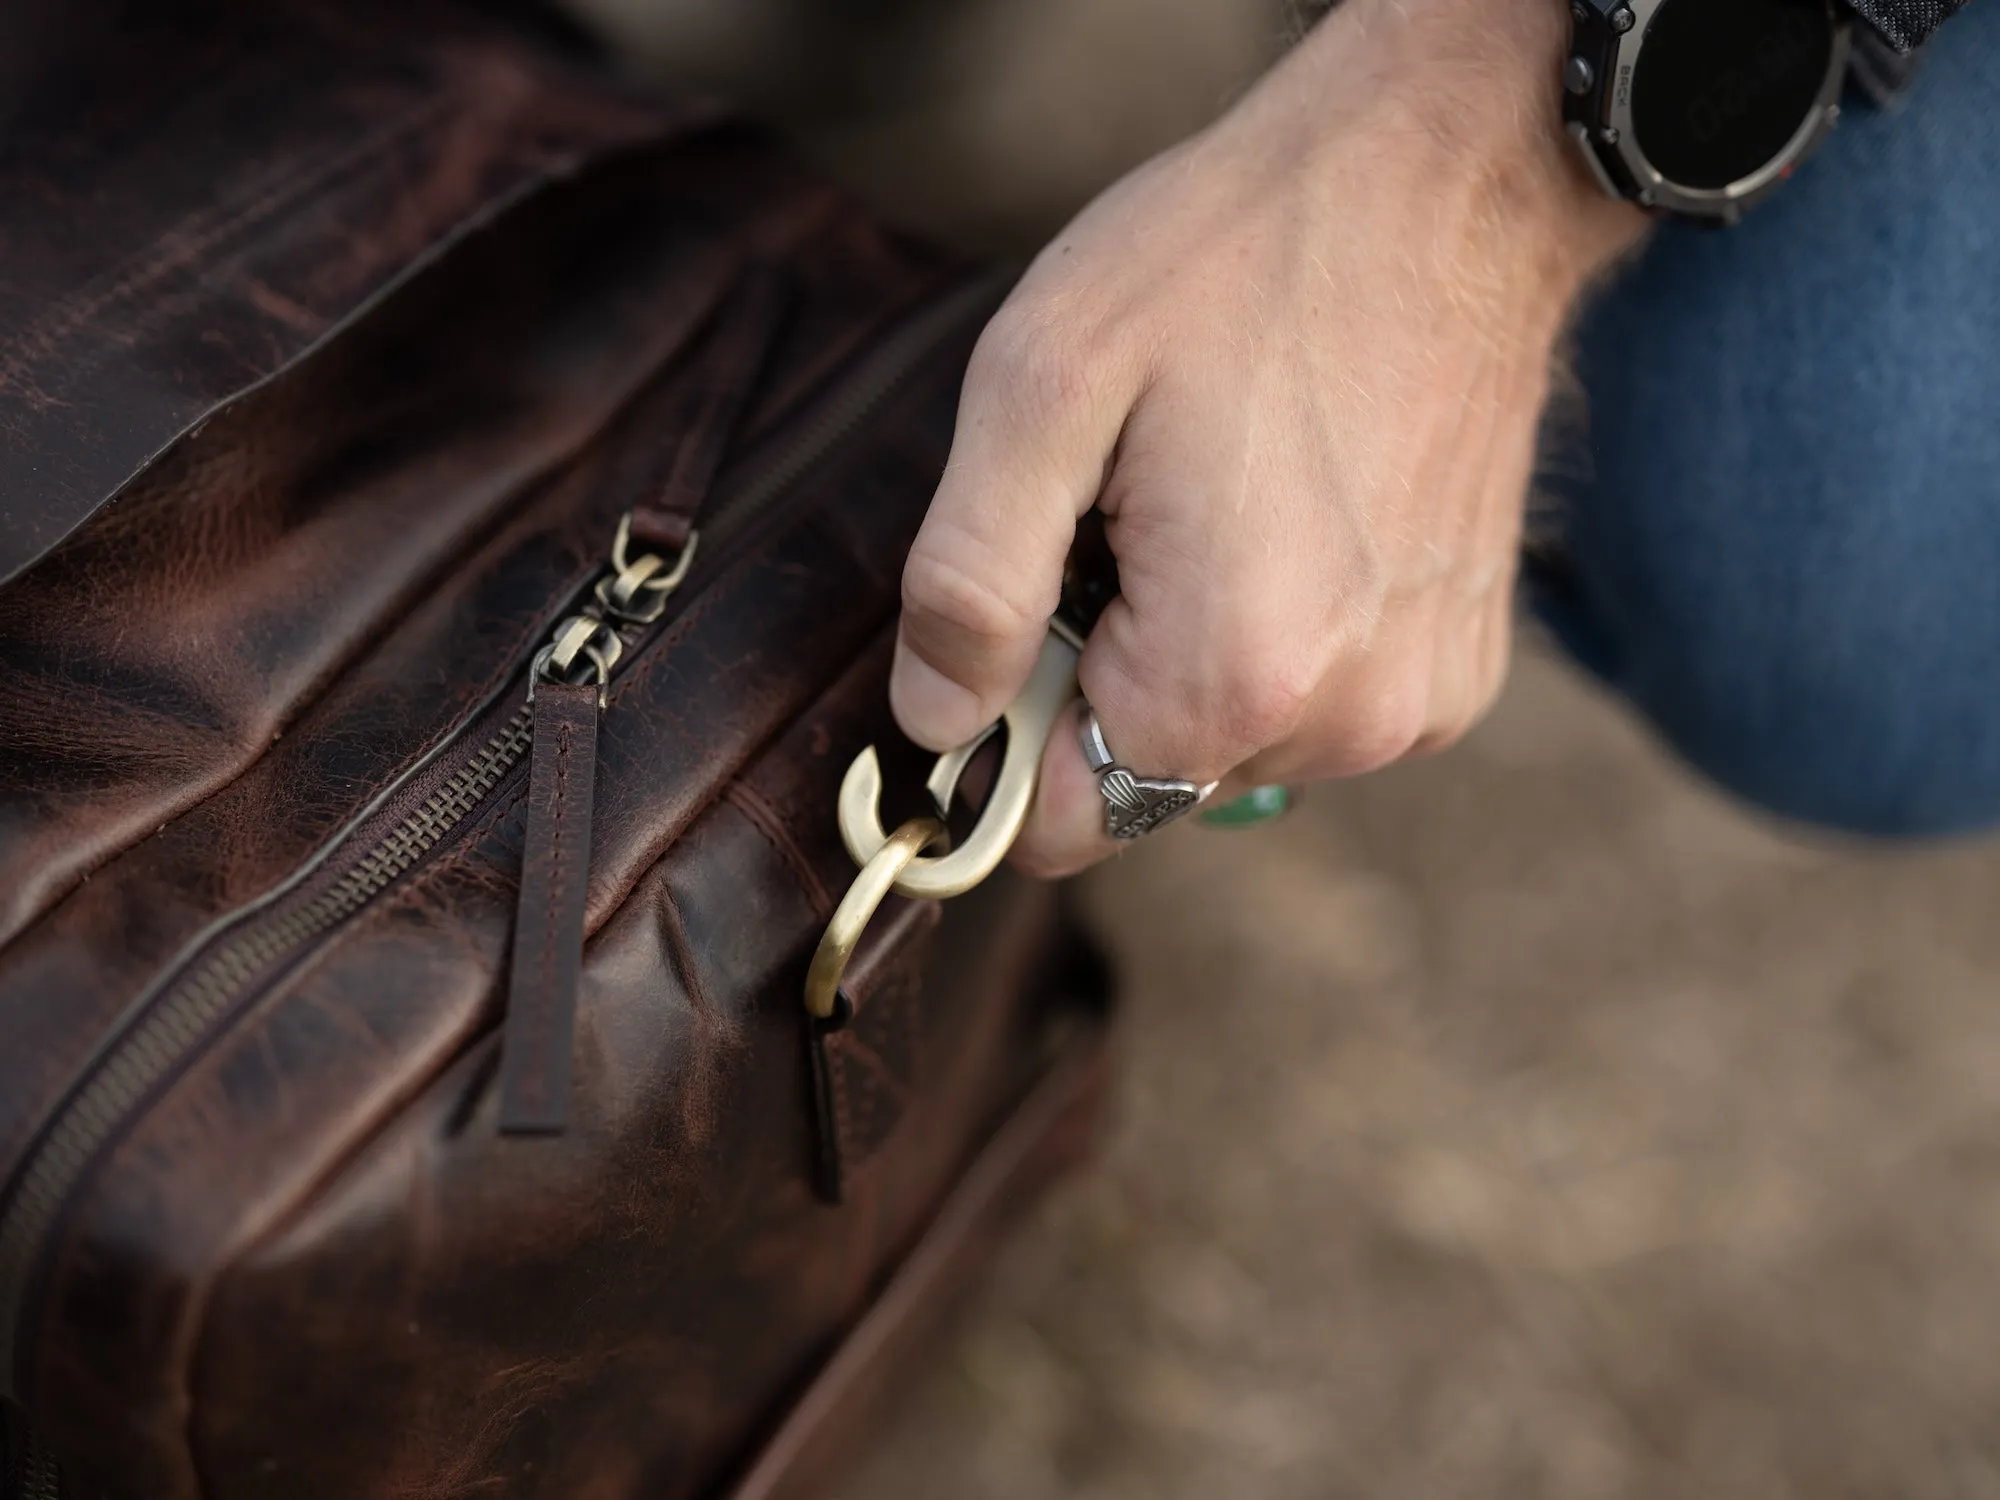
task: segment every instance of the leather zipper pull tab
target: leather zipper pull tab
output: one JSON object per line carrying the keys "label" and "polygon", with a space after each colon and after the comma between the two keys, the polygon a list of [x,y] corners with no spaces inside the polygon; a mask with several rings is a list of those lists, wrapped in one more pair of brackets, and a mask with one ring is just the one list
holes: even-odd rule
{"label": "leather zipper pull tab", "polygon": [[590,857],[601,684],[541,680],[535,686],[527,819],[500,1072],[500,1131],[505,1134],[559,1134],[566,1128]]}
{"label": "leather zipper pull tab", "polygon": [[831,1052],[831,1040],[846,1029],[854,1017],[852,1000],[843,992],[837,992],[835,1011],[828,1017],[806,1016],[806,1035],[814,1133],[813,1139],[812,1178],[815,1191],[826,1204],[839,1205],[844,1201],[845,1162],[841,1139],[836,1064]]}
{"label": "leather zipper pull tab", "polygon": [[776,269],[755,265],[743,273],[722,306],[704,343],[702,378],[689,389],[678,389],[667,408],[648,412],[649,419],[686,437],[645,475],[639,498],[619,526],[607,572],[597,583],[593,602],[559,626],[530,671],[533,720],[527,819],[500,1071],[500,1131],[512,1135],[557,1134],[566,1129],[588,881],[598,725],[611,675],[627,645],[621,629],[654,623],[689,572],[700,537],[695,526],[779,329],[789,285]]}
{"label": "leather zipper pull tab", "polygon": [[687,434],[646,480],[627,520],[630,541],[672,557],[687,549],[697,515],[708,500],[722,462],[736,436],[791,299],[791,282],[774,266],[754,264],[744,270],[716,313],[698,360],[699,381],[676,394],[673,407],[655,418],[665,429]]}

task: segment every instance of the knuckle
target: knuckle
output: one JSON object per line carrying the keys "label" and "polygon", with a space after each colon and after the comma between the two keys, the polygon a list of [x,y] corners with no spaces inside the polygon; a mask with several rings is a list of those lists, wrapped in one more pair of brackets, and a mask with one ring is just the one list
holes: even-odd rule
{"label": "knuckle", "polygon": [[1392,765],[1408,758],[1424,740],[1428,727],[1422,693],[1392,690],[1379,695],[1358,712],[1347,737],[1346,756],[1352,774],[1363,774]]}
{"label": "knuckle", "polygon": [[1008,305],[992,319],[976,345],[968,371],[968,386],[983,391],[1017,421],[1036,421],[1049,414],[1070,410],[1090,397],[1093,387],[1090,343],[1058,318],[1044,316],[1030,305]]}
{"label": "knuckle", "polygon": [[907,620],[921,632],[945,632],[955,645],[976,649],[1002,646],[1020,636],[1035,621],[1035,607],[995,579],[1004,575],[972,569],[950,555],[950,548],[933,546],[913,550],[903,576],[902,598]]}
{"label": "knuckle", "polygon": [[1239,650],[1228,678],[1226,717],[1238,735],[1251,749],[1262,749],[1288,739],[1311,707],[1319,679],[1318,665],[1303,653],[1272,644],[1253,644]]}
{"label": "knuckle", "polygon": [[1477,662],[1461,701],[1449,703],[1427,726],[1410,753],[1414,757],[1439,753],[1459,743],[1492,713],[1504,689],[1511,660],[1511,633],[1504,618],[1497,629],[1490,630],[1480,649],[1481,659]]}
{"label": "knuckle", "polygon": [[1400,759],[1421,759],[1440,754],[1458,744],[1477,723],[1477,717],[1467,717],[1445,724],[1431,727],[1418,738]]}

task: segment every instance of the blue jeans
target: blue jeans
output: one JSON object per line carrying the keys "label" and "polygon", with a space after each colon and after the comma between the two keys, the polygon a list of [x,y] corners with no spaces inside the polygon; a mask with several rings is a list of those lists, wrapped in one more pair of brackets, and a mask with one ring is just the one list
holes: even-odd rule
{"label": "blue jeans", "polygon": [[1588,436],[1549,466],[1560,502],[1561,568],[1529,571],[1534,602],[1575,657],[1630,699],[1689,761],[1736,795],[1784,816],[1876,836],[1960,833],[2000,823],[2000,0],[1980,0],[1942,30],[1908,98],[1891,113],[1850,107],[1828,146],[1784,189],[1733,232],[1670,227],[1586,315],[1579,330],[1579,370],[1588,399]]}

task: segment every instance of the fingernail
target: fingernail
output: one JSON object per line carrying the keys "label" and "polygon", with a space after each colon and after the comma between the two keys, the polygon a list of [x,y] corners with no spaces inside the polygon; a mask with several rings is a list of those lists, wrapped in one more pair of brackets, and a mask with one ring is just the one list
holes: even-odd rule
{"label": "fingernail", "polygon": [[929,749],[941,752],[965,743],[985,727],[982,706],[974,693],[928,664],[898,641],[890,686],[891,706],[897,720],[908,738]]}

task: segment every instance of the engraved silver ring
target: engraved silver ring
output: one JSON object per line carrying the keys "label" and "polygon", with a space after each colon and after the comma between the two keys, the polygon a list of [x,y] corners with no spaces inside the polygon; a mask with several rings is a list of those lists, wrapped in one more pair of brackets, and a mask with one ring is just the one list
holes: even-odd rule
{"label": "engraved silver ring", "polygon": [[1185,780],[1141,777],[1118,763],[1107,744],[1095,711],[1086,704],[1080,737],[1085,761],[1097,779],[1098,787],[1105,804],[1105,831],[1110,838],[1123,842],[1135,841],[1168,825],[1194,809],[1214,791],[1219,783],[1212,782],[1204,786]]}

